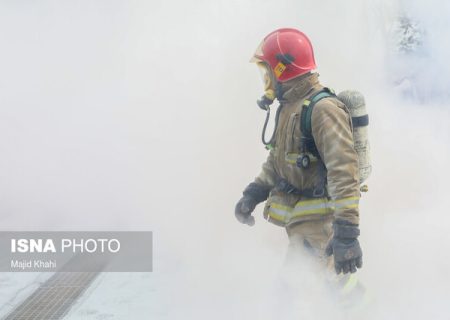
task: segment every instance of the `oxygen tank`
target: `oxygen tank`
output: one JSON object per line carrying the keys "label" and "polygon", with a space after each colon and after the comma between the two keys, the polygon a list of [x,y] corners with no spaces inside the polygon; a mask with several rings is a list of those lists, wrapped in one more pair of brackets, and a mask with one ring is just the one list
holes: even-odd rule
{"label": "oxygen tank", "polygon": [[358,155],[359,161],[360,185],[369,177],[372,169],[370,157],[370,146],[368,136],[368,128],[369,120],[366,108],[364,96],[360,92],[352,90],[348,90],[340,93],[338,97],[347,107],[351,115],[353,127],[354,147]]}

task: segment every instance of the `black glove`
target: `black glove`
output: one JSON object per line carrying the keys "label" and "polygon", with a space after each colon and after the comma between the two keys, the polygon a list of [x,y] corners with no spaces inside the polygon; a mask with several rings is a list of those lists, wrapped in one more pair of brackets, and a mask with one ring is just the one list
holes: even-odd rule
{"label": "black glove", "polygon": [[338,275],[341,271],[345,274],[350,272],[353,273],[357,271],[357,268],[362,268],[362,251],[358,240],[357,239],[360,233],[358,226],[342,220],[336,220],[333,225],[334,234],[326,249],[327,256],[334,255],[335,267],[336,272]]}
{"label": "black glove", "polygon": [[247,224],[252,227],[255,223],[254,217],[251,214],[255,208],[257,204],[266,200],[269,194],[270,189],[266,187],[252,182],[249,186],[247,186],[243,193],[243,197],[237,202],[235,209],[235,215],[238,221],[244,224]]}
{"label": "black glove", "polygon": [[248,196],[245,196],[240,199],[236,205],[235,210],[235,215],[238,221],[244,224],[248,224],[249,226],[253,226],[255,223],[254,217],[251,214],[255,208],[257,204],[257,203],[253,198]]}

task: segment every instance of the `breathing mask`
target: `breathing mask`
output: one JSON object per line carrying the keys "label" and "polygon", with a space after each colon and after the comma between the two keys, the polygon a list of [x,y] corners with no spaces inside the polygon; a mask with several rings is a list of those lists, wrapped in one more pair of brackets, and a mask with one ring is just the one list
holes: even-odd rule
{"label": "breathing mask", "polygon": [[272,73],[267,64],[263,62],[257,62],[258,69],[259,69],[264,86],[264,90],[265,92],[263,96],[257,101],[258,106],[262,109],[267,111],[270,105],[272,104],[276,97],[275,86],[275,81]]}

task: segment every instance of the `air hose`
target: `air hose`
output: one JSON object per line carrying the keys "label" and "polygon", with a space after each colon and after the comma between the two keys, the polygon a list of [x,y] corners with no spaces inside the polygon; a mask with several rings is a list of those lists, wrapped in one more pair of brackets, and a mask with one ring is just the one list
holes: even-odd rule
{"label": "air hose", "polygon": [[268,148],[272,147],[270,146],[271,144],[274,140],[278,125],[280,112],[282,108],[282,104],[281,103],[277,110],[275,118],[275,124],[273,132],[269,141],[265,141],[267,140],[265,139],[267,126],[270,118],[270,107],[267,107],[266,117],[263,128],[262,135],[262,141],[264,145]]}

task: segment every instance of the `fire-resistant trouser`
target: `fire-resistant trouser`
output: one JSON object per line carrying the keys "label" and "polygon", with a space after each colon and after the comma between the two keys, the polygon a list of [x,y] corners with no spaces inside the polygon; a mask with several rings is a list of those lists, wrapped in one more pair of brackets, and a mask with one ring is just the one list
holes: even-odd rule
{"label": "fire-resistant trouser", "polygon": [[286,229],[289,239],[289,245],[286,258],[286,264],[291,264],[290,268],[296,268],[296,264],[310,263],[313,267],[312,272],[323,277],[332,291],[336,293],[336,297],[344,306],[353,307],[357,304],[361,305],[366,298],[363,284],[359,283],[355,274],[343,274],[337,275],[335,271],[333,257],[328,257],[325,252],[326,247],[332,236],[333,231],[332,226],[333,217],[330,215],[317,220],[306,221],[287,226]]}
{"label": "fire-resistant trouser", "polygon": [[319,265],[323,268],[332,268],[332,258],[326,256],[325,251],[327,245],[332,236],[332,216],[327,216],[322,219],[316,220],[306,221],[287,226],[286,229],[289,239],[289,245],[286,259],[288,263],[302,258],[301,256],[307,257],[312,256],[316,259]]}

